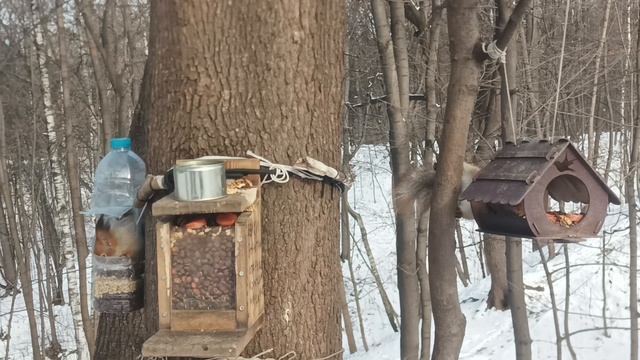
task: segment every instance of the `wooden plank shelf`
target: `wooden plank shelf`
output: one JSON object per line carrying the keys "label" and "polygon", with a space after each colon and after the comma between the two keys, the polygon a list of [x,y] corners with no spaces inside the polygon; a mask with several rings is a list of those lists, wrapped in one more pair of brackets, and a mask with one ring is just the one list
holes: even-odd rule
{"label": "wooden plank shelf", "polygon": [[211,200],[195,201],[186,202],[177,200],[172,193],[164,197],[153,204],[152,210],[153,216],[181,215],[200,214],[222,213],[233,212],[242,212],[246,210],[255,202],[257,195],[257,188],[252,188],[234,194],[230,194],[220,198]]}
{"label": "wooden plank shelf", "polygon": [[262,324],[262,316],[251,328],[233,332],[215,332],[217,333],[205,332],[201,333],[195,332],[189,332],[173,331],[166,329],[161,329],[144,343],[142,351],[143,357],[186,357],[209,358],[231,358],[239,356],[248,343]]}

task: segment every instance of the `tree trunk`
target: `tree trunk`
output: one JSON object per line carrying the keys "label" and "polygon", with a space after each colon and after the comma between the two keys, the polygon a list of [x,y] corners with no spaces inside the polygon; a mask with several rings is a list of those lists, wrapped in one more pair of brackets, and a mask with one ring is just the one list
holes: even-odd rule
{"label": "tree trunk", "polygon": [[513,326],[517,360],[531,360],[531,340],[529,331],[526,304],[524,296],[524,286],[522,278],[522,239],[509,237],[506,237],[507,259],[507,277],[509,281],[508,301],[510,306]]}
{"label": "tree trunk", "polygon": [[[422,165],[427,168],[432,168],[435,160],[434,148],[436,133],[436,125],[438,110],[436,98],[436,78],[438,67],[438,53],[440,41],[440,34],[444,19],[444,11],[441,0],[431,0],[431,28],[422,35],[425,63],[425,93],[426,107],[425,146]],[[416,249],[416,261],[421,307],[420,316],[421,314],[420,333],[421,338],[420,347],[420,360],[428,360],[431,356],[431,332],[432,312],[431,297],[429,285],[429,275],[427,267],[427,262],[429,237],[429,220],[430,214],[428,204],[418,204],[418,219]],[[424,1],[420,9],[425,20],[429,16],[426,4]]]}
{"label": "tree trunk", "polygon": [[431,353],[431,324],[432,316],[431,297],[429,285],[429,275],[427,269],[428,243],[429,221],[430,211],[427,209],[419,212],[421,215],[418,225],[417,246],[416,254],[420,289],[421,311],[421,333],[420,356],[420,360],[426,360],[430,359]]}
{"label": "tree trunk", "polygon": [[478,1],[453,0],[448,2],[447,14],[451,60],[451,71],[447,96],[447,102],[442,140],[443,146],[440,153],[440,159],[436,174],[435,189],[432,199],[429,227],[429,279],[435,326],[435,338],[432,358],[439,360],[458,359],[461,348],[466,322],[459,305],[455,267],[455,212],[458,197],[469,124],[478,90],[480,65],[472,55],[476,44],[479,40]]}
{"label": "tree trunk", "polygon": [[565,262],[565,288],[564,311],[564,340],[566,341],[567,347],[573,360],[577,360],[577,357],[575,351],[571,342],[571,334],[569,328],[570,302],[570,297],[571,293],[570,288],[571,283],[570,280],[570,271],[571,273],[570,264],[569,258],[568,247],[566,243],[563,250]]}
{"label": "tree trunk", "polygon": [[[399,74],[404,74],[405,70],[397,70],[403,68],[404,59],[401,51],[397,60],[394,51],[395,46],[406,48],[406,42],[403,42],[403,36],[398,35],[398,22],[404,23],[404,5],[400,2],[392,2],[392,9],[393,29],[390,28],[384,0],[372,0],[371,4],[375,28],[376,40],[383,74],[385,89],[388,97],[387,112],[390,125],[389,134],[393,189],[403,179],[410,167],[410,157],[407,127],[403,112],[405,101],[408,105],[408,94],[403,98],[406,84],[398,79]],[[420,303],[416,259],[416,232],[415,215],[412,210],[402,214],[396,211],[396,235],[398,287],[400,296],[401,328],[401,359],[406,360],[418,359],[420,338],[418,334]],[[394,40],[389,37],[392,29],[394,34]]]}
{"label": "tree trunk", "polygon": [[456,221],[456,231],[455,231],[457,239],[458,245],[458,251],[460,254],[460,261],[462,270],[461,273],[461,280],[466,288],[470,283],[470,274],[466,254],[464,242],[464,238],[462,232],[459,221]]}
{"label": "tree trunk", "polygon": [[[291,164],[307,154],[337,168],[340,163],[341,110],[343,69],[344,3],[340,1],[307,2],[303,4],[293,0],[281,0],[276,2],[159,1],[151,3],[151,22],[149,58],[140,98],[141,112],[132,129],[137,152],[144,158],[151,173],[162,173],[178,159],[214,154],[242,156],[250,149],[278,163]],[[335,260],[339,255],[339,196],[335,191],[317,182],[303,181],[293,178],[287,185],[266,185],[263,194],[263,214],[262,225],[265,302],[265,323],[246,351],[249,355],[272,348],[276,358],[294,350],[300,359],[320,358],[341,352],[340,311],[338,292],[340,268]],[[151,334],[157,327],[157,313],[154,252],[151,248],[147,255],[146,294],[147,327]],[[119,338],[136,331],[135,324],[127,323],[123,334],[114,334]],[[109,329],[109,319],[102,317],[99,331]],[[147,230],[147,249],[153,246],[153,232]],[[98,344],[110,341],[99,334]]]}
{"label": "tree trunk", "polygon": [[[76,140],[74,132],[74,117],[71,112],[71,97],[68,58],[68,43],[64,21],[64,0],[56,0],[56,14],[60,63],[60,75],[62,84],[62,97],[65,125],[67,172],[71,196],[71,206],[75,239],[75,249],[70,238],[65,243],[65,258],[68,264],[67,272],[75,272],[75,262],[78,261],[79,290],[79,297],[70,297],[69,302],[72,309],[80,309],[84,336],[87,342],[88,349],[78,349],[80,359],[89,357],[94,348],[94,340],[92,320],[89,313],[88,300],[89,291],[88,286],[86,260],[88,253],[84,217],[80,212],[82,208],[78,154],[76,147]],[[73,281],[78,281],[73,274]]]}
{"label": "tree trunk", "polygon": [[[436,78],[438,66],[438,54],[440,39],[440,34],[444,19],[444,10],[442,0],[432,0],[432,23],[429,30],[428,45],[425,46],[426,52],[425,86],[426,108],[426,141],[424,159],[423,163],[427,165],[434,162],[434,146],[436,135],[436,125],[438,109],[436,98],[436,89],[437,87]],[[421,5],[426,8],[425,4]],[[425,19],[427,15],[425,12]]]}
{"label": "tree trunk", "polygon": [[562,337],[560,332],[560,328],[558,315],[558,311],[552,277],[545,257],[541,246],[539,246],[537,250],[538,250],[544,270],[547,282],[547,285],[549,288],[550,299],[552,307],[552,313],[554,322],[554,326],[556,341],[556,360],[562,360]]}
{"label": "tree trunk", "polygon": [[[629,270],[629,284],[630,288],[629,297],[630,325],[630,360],[638,360],[638,310],[637,279],[637,237],[637,223],[638,225],[636,204],[637,204],[635,187],[638,170],[640,139],[640,112],[637,112],[632,129],[633,139],[631,144],[629,172],[625,178],[626,198],[628,204],[629,216],[630,265]],[[640,70],[640,58],[636,58],[636,72]],[[638,31],[637,45],[640,46],[640,29]],[[637,94],[640,94],[640,80],[636,84],[638,88]],[[640,56],[640,47],[637,50],[637,56]]]}
{"label": "tree trunk", "polygon": [[31,13],[38,63],[40,72],[47,132],[50,166],[53,179],[55,212],[54,219],[57,231],[65,246],[65,266],[67,273],[69,296],[69,304],[71,308],[77,347],[80,359],[84,359],[88,353],[83,338],[83,327],[81,310],[76,302],[80,297],[78,278],[75,268],[75,259],[70,231],[70,227],[68,203],[68,198],[65,188],[61,163],[58,155],[59,147],[62,142],[58,141],[49,77],[44,51],[43,25],[37,16],[38,12],[35,0],[31,0]]}
{"label": "tree trunk", "polygon": [[143,314],[143,310],[125,314],[118,314],[100,313],[96,330],[96,347],[94,353],[94,360],[130,360],[139,359],[143,342],[149,334],[145,332],[145,327]]}
{"label": "tree trunk", "polygon": [[[522,260],[522,239],[505,236],[507,265],[508,301],[511,312],[516,351],[516,359],[521,360],[531,360],[531,340],[529,332],[528,321],[524,291]],[[506,142],[516,143],[518,134],[516,132],[517,99],[515,95],[515,90],[517,86],[517,75],[516,71],[517,57],[517,47],[513,46],[507,50],[506,63],[501,65],[501,110],[503,147]],[[498,1],[499,15],[498,29],[503,29],[511,17],[512,9],[505,1]]]}
{"label": "tree trunk", "polygon": [[17,271],[14,251],[9,234],[9,231],[3,214],[0,214],[0,247],[2,251],[2,271],[4,278],[6,281],[7,290],[13,291],[17,291]]}
{"label": "tree trunk", "polygon": [[357,352],[357,347],[353,329],[353,326],[350,314],[349,307],[346,296],[346,292],[343,284],[338,287],[340,305],[341,309],[342,320],[345,333],[347,337],[347,341],[350,354]]}
{"label": "tree trunk", "polygon": [[[25,242],[21,241],[18,228],[16,221],[16,216],[11,195],[11,186],[9,180],[6,164],[7,160],[7,155],[4,112],[3,111],[2,99],[0,99],[0,196],[2,201],[0,201],[0,207],[1,209],[4,202],[7,220],[9,227],[9,235],[12,240],[19,272],[19,277],[29,324],[32,349],[32,355],[34,360],[39,360],[43,359],[39,342],[37,318],[36,320],[35,314],[30,261],[30,251],[28,246]],[[0,210],[0,216],[4,216],[5,214]]]}
{"label": "tree trunk", "polygon": [[91,61],[96,88],[100,106],[101,122],[101,132],[102,136],[100,140],[101,146],[101,155],[105,155],[108,150],[109,142],[115,133],[114,127],[113,105],[107,89],[107,80],[97,46],[91,36],[88,33],[85,41]]}
{"label": "tree trunk", "polygon": [[609,18],[611,0],[607,0],[606,3],[605,11],[601,36],[596,54],[593,87],[591,97],[591,104],[588,125],[589,126],[588,133],[588,158],[592,164],[596,165],[598,155],[595,151],[596,147],[595,142],[595,137],[594,118],[596,109],[598,86],[600,63],[604,46],[605,44]]}
{"label": "tree trunk", "polygon": [[487,304],[487,308],[494,308],[498,310],[505,310],[509,308],[508,296],[508,287],[506,265],[506,250],[505,237],[491,234],[484,234],[483,238],[487,264],[491,279],[491,288],[488,295]]}
{"label": "tree trunk", "polygon": [[[441,29],[444,22],[444,10],[441,0],[431,0],[431,26],[428,32],[422,35],[423,39],[424,57],[426,62],[425,71],[425,91],[426,105],[425,148],[423,156],[423,167],[432,168],[435,160],[434,147],[436,135],[436,125],[438,109],[436,97],[438,62],[438,55]],[[423,209],[430,204],[418,204],[419,213],[417,232],[416,255],[416,263],[420,289],[421,315],[421,327],[420,360],[428,360],[431,356],[431,332],[432,310],[427,259],[428,253],[430,211]],[[426,2],[422,3],[421,9],[424,19],[428,18]]]}
{"label": "tree trunk", "polygon": [[[509,307],[507,298],[508,290],[508,286],[506,268],[506,248],[504,236],[489,234],[482,234],[482,240],[484,244],[484,252],[487,265],[491,279],[491,286],[487,300],[487,309],[494,308],[498,310],[505,310]],[[485,165],[492,159],[495,152],[495,144],[500,134],[501,124],[501,100],[497,93],[497,90],[489,88],[487,96],[489,97],[487,104],[484,127],[482,137],[478,146],[476,155],[480,163]],[[495,78],[496,74],[490,77]]]}
{"label": "tree trunk", "polygon": [[[123,75],[123,70],[118,65],[119,58],[116,35],[114,31],[115,22],[116,0],[106,0],[104,7],[104,13],[102,24],[99,24],[99,20],[92,1],[86,0],[76,0],[76,5],[79,9],[88,33],[92,40],[89,45],[93,44],[100,55],[105,72],[114,92],[116,109],[110,109],[118,115],[113,120],[115,124],[103,123],[107,126],[114,126],[111,130],[119,136],[125,136],[129,127],[127,99],[127,89],[124,82]],[[92,59],[95,69],[96,61]],[[105,131],[105,138],[108,134]],[[104,130],[109,130],[106,126]]]}
{"label": "tree trunk", "polygon": [[397,314],[393,307],[393,306],[385,289],[383,281],[378,269],[377,263],[368,240],[368,234],[361,215],[351,208],[350,204],[346,201],[346,210],[351,217],[353,217],[360,231],[361,239],[362,243],[365,248],[365,252],[369,263],[369,268],[375,283],[390,324],[395,333],[398,331],[398,327],[396,323],[397,318]]}

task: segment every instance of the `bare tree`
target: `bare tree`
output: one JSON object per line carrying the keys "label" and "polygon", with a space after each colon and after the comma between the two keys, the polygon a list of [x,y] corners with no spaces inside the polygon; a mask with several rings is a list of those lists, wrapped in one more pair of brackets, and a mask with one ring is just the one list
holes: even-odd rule
{"label": "bare tree", "polygon": [[5,129],[5,121],[2,100],[0,97],[0,189],[2,200],[1,208],[3,204],[9,226],[9,235],[12,240],[18,266],[21,289],[23,295],[28,317],[33,357],[35,360],[39,360],[43,359],[39,342],[39,338],[35,314],[31,272],[30,269],[30,251],[28,245],[21,241],[17,224],[15,211],[11,193],[11,187],[6,165],[7,157],[7,151]]}
{"label": "bare tree", "polygon": [[588,140],[588,157],[595,165],[597,161],[597,154],[596,149],[597,145],[595,141],[594,119],[598,94],[598,82],[600,75],[600,63],[605,43],[609,20],[609,16],[611,5],[611,0],[607,0],[603,20],[602,31],[596,54],[595,67],[593,83],[593,88],[591,96],[591,103],[589,119]]}
{"label": "bare tree", "polygon": [[[524,290],[522,262],[522,239],[508,236],[505,238],[506,248],[506,262],[508,286],[508,301],[511,314],[515,340],[516,356],[517,360],[526,360],[531,359],[531,340],[529,332],[528,319],[524,294]],[[517,85],[516,69],[517,57],[517,47],[506,48],[508,42],[506,42],[503,49],[506,50],[506,63],[501,65],[501,103],[502,136],[503,144],[510,143],[515,144],[517,141],[516,126],[517,102],[515,92]],[[504,1],[498,1],[498,34],[506,31],[508,22],[513,20],[513,9]],[[524,0],[517,5],[521,8],[529,8]],[[517,20],[515,27],[520,22]]]}
{"label": "bare tree", "polygon": [[549,270],[547,260],[544,255],[543,249],[539,245],[538,250],[543,267],[545,272],[545,276],[547,281],[547,285],[549,289],[551,305],[552,305],[552,313],[554,322],[554,326],[556,341],[556,356],[557,360],[562,360],[562,336],[560,332],[560,328],[558,314],[558,309],[556,301],[554,288],[552,276]]}
{"label": "bare tree", "polygon": [[[371,5],[376,33],[376,39],[388,102],[386,107],[390,125],[389,130],[389,136],[393,187],[400,182],[410,169],[410,157],[408,136],[405,116],[408,105],[408,66],[406,56],[406,41],[404,33],[404,5],[400,2],[391,2],[391,17],[392,21],[390,27],[384,0],[372,0]],[[417,359],[419,355],[419,343],[420,339],[418,334],[419,318],[419,292],[415,249],[416,245],[415,215],[413,211],[400,212],[396,211],[396,244],[398,260],[397,272],[400,297],[401,329],[401,357],[408,360]]]}
{"label": "bare tree", "polygon": [[477,94],[480,65],[472,55],[479,38],[478,9],[479,1],[448,1],[447,14],[451,60],[451,66],[444,126],[441,139],[443,146],[440,151],[440,157],[436,174],[435,189],[431,202],[431,213],[429,221],[429,280],[435,328],[433,359],[457,359],[461,348],[466,322],[459,305],[456,283],[455,260],[455,216],[470,116],[473,111],[474,101]]}
{"label": "bare tree", "polygon": [[[636,194],[635,189],[638,170],[640,139],[640,112],[637,112],[632,129],[632,139],[630,153],[630,165],[625,178],[626,200],[628,204],[630,229],[629,227],[630,254],[629,273],[629,284],[630,288],[629,297],[630,325],[630,359],[634,360],[638,360],[638,315],[637,274],[637,223]],[[640,56],[640,29],[639,27],[637,41],[637,56]],[[640,59],[636,58],[636,71],[640,71]],[[640,94],[640,81],[636,82],[637,90],[637,94]]]}
{"label": "bare tree", "polygon": [[[128,90],[126,86],[124,68],[120,63],[120,57],[115,30],[116,0],[105,0],[102,24],[94,6],[90,0],[76,0],[75,2],[82,16],[83,21],[90,39],[88,40],[91,51],[94,69],[99,67],[96,52],[105,70],[104,73],[99,69],[96,74],[96,80],[104,81],[103,75],[105,74],[116,96],[116,112],[115,124],[110,123],[113,119],[109,116],[103,118],[103,128],[105,140],[115,135],[124,136],[128,133],[129,125],[129,115]],[[108,95],[102,92],[101,97],[101,105],[103,109],[109,105],[109,100],[103,97]],[[97,84],[101,92],[107,89],[104,83]]]}
{"label": "bare tree", "polygon": [[84,340],[80,299],[80,286],[75,264],[76,260],[70,230],[70,224],[68,202],[68,198],[63,177],[62,162],[59,156],[60,147],[64,144],[60,140],[57,133],[57,123],[53,106],[53,98],[50,83],[49,71],[46,65],[44,34],[43,24],[38,17],[38,7],[35,0],[31,0],[31,13],[35,44],[35,50],[38,61],[46,121],[50,166],[54,188],[53,192],[55,208],[54,219],[57,231],[64,244],[65,249],[64,254],[65,266],[67,273],[69,296],[69,302],[72,312],[77,347],[82,360],[88,354]]}
{"label": "bare tree", "polygon": [[[86,260],[88,253],[86,234],[84,222],[84,217],[80,212],[82,208],[78,154],[76,150],[76,142],[74,130],[75,122],[71,110],[71,88],[69,72],[68,55],[69,48],[64,21],[64,0],[56,0],[56,17],[58,36],[58,44],[60,60],[60,73],[62,89],[62,100],[65,119],[65,131],[67,170],[68,179],[71,197],[71,208],[73,216],[73,221],[75,244],[75,250],[72,241],[65,242],[65,258],[72,263],[78,262],[79,288],[79,297],[69,299],[75,304],[72,308],[80,308],[84,335],[87,342],[89,353],[94,350],[94,342],[93,327],[88,307],[88,298],[89,292],[88,288]],[[68,271],[75,271],[75,266],[68,267]],[[80,351],[80,357],[87,356]]]}

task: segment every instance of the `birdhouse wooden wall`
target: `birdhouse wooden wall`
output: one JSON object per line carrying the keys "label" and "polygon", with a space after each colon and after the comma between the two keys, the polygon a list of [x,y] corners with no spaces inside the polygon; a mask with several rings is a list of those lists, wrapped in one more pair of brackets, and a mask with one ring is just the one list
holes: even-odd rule
{"label": "birdhouse wooden wall", "polygon": [[[261,253],[261,222],[260,179],[258,175],[252,175],[247,177],[255,187],[219,199],[193,202],[181,202],[169,195],[153,204],[153,214],[157,221],[157,253],[159,321],[159,332],[144,343],[143,356],[184,356],[210,358],[220,356],[238,356],[261,325],[264,306]],[[225,162],[225,169],[259,169],[259,162],[252,160],[234,160]],[[228,224],[230,214],[238,215],[232,226]]]}

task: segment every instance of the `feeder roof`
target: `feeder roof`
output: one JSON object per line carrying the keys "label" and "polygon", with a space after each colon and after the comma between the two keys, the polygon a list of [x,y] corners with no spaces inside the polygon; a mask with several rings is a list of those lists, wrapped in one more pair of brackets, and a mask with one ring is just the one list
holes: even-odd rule
{"label": "feeder roof", "polygon": [[[620,201],[616,194],[609,188],[600,176],[569,141],[565,139],[561,139],[553,143],[543,140],[535,142],[523,142],[517,145],[508,143],[499,151],[491,162],[479,172],[474,182],[467,187],[460,197],[465,200],[492,203],[506,204],[514,206],[520,203],[533,187],[537,179],[552,166],[557,158],[562,154],[568,151],[572,151],[584,166],[590,176],[594,177],[609,197],[609,202],[618,205]],[[551,195],[558,200],[565,200],[561,190],[549,189]],[[579,198],[588,198],[588,194],[577,194]]]}

